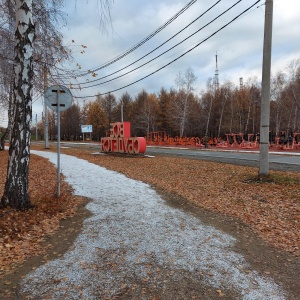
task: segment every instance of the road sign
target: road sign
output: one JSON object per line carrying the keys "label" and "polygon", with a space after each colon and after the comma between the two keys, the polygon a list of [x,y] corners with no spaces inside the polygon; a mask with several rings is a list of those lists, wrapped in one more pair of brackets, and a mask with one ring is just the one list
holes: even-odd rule
{"label": "road sign", "polygon": [[81,125],[81,132],[84,133],[89,133],[93,132],[92,127],[92,125]]}
{"label": "road sign", "polygon": [[54,111],[57,112],[57,108],[59,105],[59,111],[64,111],[68,109],[71,106],[73,97],[69,89],[63,86],[59,85],[54,85],[50,87],[49,87],[45,93],[45,102],[48,107]]}
{"label": "road sign", "polygon": [[57,196],[60,197],[60,112],[67,110],[71,105],[72,103],[72,95],[68,88],[65,87],[60,85],[55,85],[48,88],[44,95],[45,103],[49,108],[56,112],[57,112],[57,171],[58,179],[57,192]]}

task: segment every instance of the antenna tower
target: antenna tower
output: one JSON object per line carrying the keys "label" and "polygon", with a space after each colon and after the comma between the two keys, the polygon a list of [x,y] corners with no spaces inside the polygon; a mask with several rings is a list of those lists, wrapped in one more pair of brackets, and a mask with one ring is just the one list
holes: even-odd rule
{"label": "antenna tower", "polygon": [[242,77],[238,80],[240,80],[240,89],[242,89],[244,85],[243,84],[243,77]]}
{"label": "antenna tower", "polygon": [[216,91],[219,87],[219,77],[218,62],[218,56],[216,51],[215,59],[216,57],[216,62],[215,77],[214,81],[215,85],[215,89]]}

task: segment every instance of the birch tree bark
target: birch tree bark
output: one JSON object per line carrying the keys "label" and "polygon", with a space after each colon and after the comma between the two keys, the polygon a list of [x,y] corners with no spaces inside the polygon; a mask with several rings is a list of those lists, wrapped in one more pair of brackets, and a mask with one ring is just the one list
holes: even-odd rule
{"label": "birch tree bark", "polygon": [[213,86],[212,79],[210,78],[207,83],[207,91],[202,97],[202,102],[206,103],[205,104],[204,108],[207,115],[206,125],[205,132],[205,136],[208,136],[209,126],[210,121],[211,117],[213,104],[214,96],[214,90]]}
{"label": "birch tree bark", "polygon": [[3,196],[0,203],[4,206],[10,206],[17,209],[26,209],[31,206],[28,191],[28,178],[29,168],[30,146],[30,125],[32,113],[32,100],[31,96],[33,73],[32,62],[33,58],[33,54],[34,27],[32,19],[32,0],[16,0],[16,21],[15,44],[14,82],[13,115],[13,121],[11,142],[9,150],[9,159],[7,173],[7,177]]}

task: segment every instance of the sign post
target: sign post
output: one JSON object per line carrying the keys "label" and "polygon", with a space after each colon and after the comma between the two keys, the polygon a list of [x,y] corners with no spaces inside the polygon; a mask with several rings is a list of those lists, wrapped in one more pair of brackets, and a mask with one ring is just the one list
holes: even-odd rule
{"label": "sign post", "polygon": [[64,91],[54,90],[51,91],[56,93],[57,112],[57,140],[58,144],[57,149],[57,167],[58,183],[57,192],[57,196],[60,197],[60,159],[60,101],[59,92],[64,93]]}
{"label": "sign post", "polygon": [[73,97],[71,93],[68,88],[58,85],[53,86],[49,87],[45,93],[45,102],[48,107],[53,110],[57,112],[57,140],[58,144],[57,149],[57,173],[58,183],[57,192],[57,196],[60,197],[60,112],[66,110],[71,106]]}
{"label": "sign post", "polygon": [[84,140],[84,133],[90,133],[90,139],[92,138],[91,133],[93,132],[92,125],[81,125],[81,131],[83,134],[83,142]]}

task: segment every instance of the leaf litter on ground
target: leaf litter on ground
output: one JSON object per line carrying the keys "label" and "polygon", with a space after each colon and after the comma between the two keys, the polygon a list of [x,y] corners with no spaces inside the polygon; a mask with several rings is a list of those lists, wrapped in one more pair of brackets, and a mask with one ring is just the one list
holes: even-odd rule
{"label": "leaf litter on ground", "polygon": [[[163,157],[155,157],[151,158],[116,155],[93,155],[90,151],[62,149],[64,153],[76,156],[115,171],[122,173],[131,178],[145,182],[164,191],[177,194],[195,205],[233,217],[248,225],[263,239],[278,249],[300,257],[300,173],[272,171],[269,180],[262,181],[258,180],[256,168],[239,166],[179,158]],[[57,182],[56,168],[49,161],[36,155],[31,156],[29,184],[31,200],[34,208],[24,212],[20,212],[9,208],[0,209],[0,278],[6,273],[12,271],[31,256],[43,254],[47,249],[41,246],[45,236],[52,234],[59,228],[59,221],[74,215],[78,206],[83,200],[72,194],[72,189],[63,181],[62,186],[62,194],[59,200],[56,196]],[[0,156],[0,194],[3,195],[7,164],[7,151],[1,151]]]}

